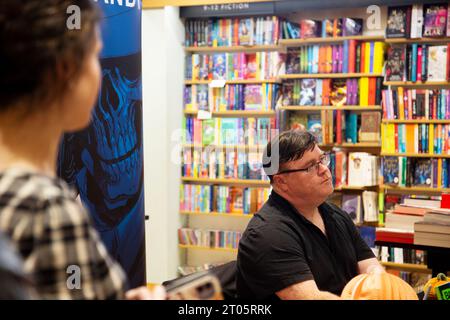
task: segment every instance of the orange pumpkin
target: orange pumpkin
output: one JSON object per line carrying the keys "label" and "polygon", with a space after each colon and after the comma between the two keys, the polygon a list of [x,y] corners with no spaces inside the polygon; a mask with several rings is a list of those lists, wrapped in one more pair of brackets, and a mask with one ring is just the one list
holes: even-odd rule
{"label": "orange pumpkin", "polygon": [[403,280],[397,276],[386,272],[374,272],[367,274],[361,274],[350,280],[344,288],[340,298],[350,300],[418,300],[418,297],[413,288]]}
{"label": "orange pumpkin", "polygon": [[434,300],[437,299],[435,291],[435,288],[450,281],[450,279],[446,277],[446,275],[442,273],[440,273],[435,277],[430,279],[424,286],[423,290],[426,295],[426,298],[424,296],[424,299],[430,300]]}

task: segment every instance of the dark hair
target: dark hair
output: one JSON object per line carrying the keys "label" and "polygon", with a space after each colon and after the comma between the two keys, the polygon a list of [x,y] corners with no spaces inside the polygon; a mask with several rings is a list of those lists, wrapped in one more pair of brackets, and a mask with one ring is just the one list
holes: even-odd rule
{"label": "dark hair", "polygon": [[[0,112],[4,111],[16,104],[25,100],[31,102],[38,101],[47,102],[57,98],[63,94],[69,81],[77,77],[87,54],[92,47],[95,36],[95,30],[100,18],[100,12],[96,4],[91,0],[0,0]],[[67,22],[72,13],[66,13],[71,5],[77,5],[81,12],[81,28],[72,30],[67,27]],[[23,110],[28,113],[39,110]]]}
{"label": "dark hair", "polygon": [[[273,138],[267,145],[264,151],[263,158],[263,167],[270,180],[271,184],[273,181],[273,176],[275,173],[271,167],[274,162],[274,157],[278,157],[278,173],[283,165],[288,162],[300,159],[306,151],[312,151],[317,143],[315,136],[307,130],[294,129],[294,130],[285,131]],[[278,149],[278,154],[272,154],[275,147]]]}

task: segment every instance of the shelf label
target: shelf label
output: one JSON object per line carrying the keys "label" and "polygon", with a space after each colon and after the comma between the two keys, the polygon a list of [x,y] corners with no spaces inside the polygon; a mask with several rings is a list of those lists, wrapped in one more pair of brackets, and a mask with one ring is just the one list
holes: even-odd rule
{"label": "shelf label", "polygon": [[209,83],[209,87],[212,88],[221,88],[225,87],[226,81],[227,80],[213,80]]}
{"label": "shelf label", "polygon": [[197,119],[202,120],[212,119],[211,118],[212,116],[210,111],[200,110],[199,110],[197,115]]}

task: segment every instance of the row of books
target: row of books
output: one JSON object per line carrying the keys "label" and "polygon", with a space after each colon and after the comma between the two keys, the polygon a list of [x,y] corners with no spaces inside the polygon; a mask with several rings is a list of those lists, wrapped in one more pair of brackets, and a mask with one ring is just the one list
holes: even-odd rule
{"label": "row of books", "polygon": [[424,265],[428,264],[427,263],[427,254],[425,250],[420,250],[404,248],[390,247],[384,246],[380,246],[380,254],[379,259],[383,262],[392,262],[401,264],[404,263]]}
{"label": "row of books", "polygon": [[178,229],[179,244],[184,245],[188,245],[204,247],[216,248],[220,248],[237,249],[238,247],[241,236],[241,232],[236,231],[216,230],[208,230],[185,228]]}
{"label": "row of books", "polygon": [[223,179],[239,179],[268,180],[262,167],[262,151],[254,152],[237,151],[233,150],[219,151],[214,150],[212,151],[207,148],[202,150],[187,148],[183,148],[182,176],[196,178]]}
{"label": "row of books", "polygon": [[386,81],[393,81],[432,82],[439,82],[448,80],[450,76],[450,65],[449,61],[450,57],[449,52],[450,44],[444,45],[431,45],[414,43],[410,45],[392,45],[387,51],[386,74]]}
{"label": "row of books", "polygon": [[195,54],[186,57],[186,63],[185,80],[241,80],[252,79],[259,80],[272,79],[276,78],[280,75],[285,73],[285,54],[277,52],[261,52],[249,53],[240,52],[236,53]]}
{"label": "row of books", "polygon": [[180,186],[180,210],[185,211],[208,213],[212,212],[225,213],[233,213],[248,214],[257,212],[268,199],[269,195],[269,188],[251,188],[235,187],[221,186],[199,185],[185,184]]}
{"label": "row of books", "polygon": [[302,46],[295,48],[288,48],[286,59],[286,74],[304,74],[327,73],[353,73],[358,72],[376,74],[381,74],[383,70],[385,42],[374,41],[361,42],[354,40],[345,40],[342,45],[320,45]]}
{"label": "row of books", "polygon": [[185,46],[203,47],[208,46],[208,47],[260,45],[268,45],[277,44],[280,36],[280,28],[279,17],[275,16],[267,16],[263,17],[258,17],[206,19],[190,19],[185,22]]}
{"label": "row of books", "polygon": [[279,96],[280,88],[280,84],[258,84],[252,85],[228,84],[221,88],[211,88],[207,85],[201,84],[197,85],[185,86],[184,91],[184,107],[186,111],[196,111],[200,110],[211,111],[242,110],[256,110],[261,111],[274,110]]}
{"label": "row of books", "polygon": [[384,123],[381,125],[382,145],[382,151],[388,153],[414,153],[437,154],[450,154],[450,140],[449,136],[450,132],[450,125],[436,124],[402,124]]}
{"label": "row of books", "polygon": [[414,223],[414,244],[434,246],[450,248],[450,210],[441,208],[435,208],[427,210],[423,217],[423,221],[421,221]]}
{"label": "row of books", "polygon": [[390,119],[411,120],[415,119],[450,119],[450,90],[446,89],[436,89],[432,90],[428,89],[407,89],[402,87],[398,87],[397,90],[382,90],[382,97],[383,119]]}
{"label": "row of books", "polygon": [[363,191],[362,194],[342,194],[342,204],[341,209],[347,212],[355,224],[361,224],[367,222],[378,222],[378,193],[374,191]]}
{"label": "row of books", "polygon": [[368,106],[371,105],[379,105],[381,101],[382,78],[363,77],[359,79],[352,78],[348,79],[305,79],[283,82],[282,105],[315,106],[326,106],[331,105],[335,106],[354,105]]}
{"label": "row of books", "polygon": [[[363,112],[359,113],[350,111],[334,110],[322,111],[322,114],[304,114],[300,112],[292,112],[289,119],[288,129],[305,129],[315,134],[319,143],[327,145],[332,144],[341,144],[344,142],[350,143],[367,142],[380,142],[380,132],[381,114],[378,112]],[[282,123],[282,128],[286,128]]]}
{"label": "row of books", "polygon": [[207,146],[212,144],[215,145],[247,145],[251,146],[260,145],[266,145],[278,132],[275,118],[214,118],[203,120],[193,117],[185,117],[183,120],[183,130],[184,134],[183,141],[184,143]]}
{"label": "row of books", "polygon": [[446,2],[440,2],[442,3],[426,4],[418,4],[402,6],[394,6],[388,7],[388,13],[386,31],[386,38],[399,38],[397,37],[408,38],[437,37],[450,36],[450,5]]}
{"label": "row of books", "polygon": [[449,169],[450,161],[449,159],[435,158],[422,158],[400,157],[394,157],[388,156],[382,158],[382,168],[384,184],[388,185],[403,186],[409,187],[412,186],[420,186],[436,188],[450,188]]}
{"label": "row of books", "polygon": [[283,39],[301,39],[321,37],[324,38],[346,36],[362,35],[363,27],[363,19],[359,18],[355,18],[343,17],[345,18],[327,19],[321,20],[303,19],[298,22],[288,21],[281,21]]}

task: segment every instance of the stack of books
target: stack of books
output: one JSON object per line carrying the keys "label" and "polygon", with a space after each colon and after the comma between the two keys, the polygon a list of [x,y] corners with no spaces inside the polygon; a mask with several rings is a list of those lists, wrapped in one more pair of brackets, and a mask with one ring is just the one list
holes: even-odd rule
{"label": "stack of books", "polygon": [[414,225],[414,244],[433,246],[441,247],[450,248],[450,209],[434,208],[436,209],[431,209],[426,212],[421,222],[416,222]]}

